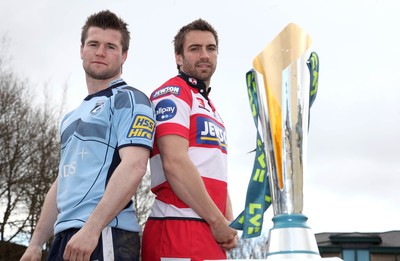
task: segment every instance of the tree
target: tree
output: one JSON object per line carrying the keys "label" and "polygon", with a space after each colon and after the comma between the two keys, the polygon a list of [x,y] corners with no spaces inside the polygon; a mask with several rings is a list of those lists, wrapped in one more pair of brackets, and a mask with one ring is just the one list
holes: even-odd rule
{"label": "tree", "polygon": [[38,134],[31,144],[32,149],[35,153],[29,157],[28,163],[29,167],[29,174],[25,177],[28,179],[25,194],[25,206],[27,213],[27,222],[22,231],[29,236],[32,234],[38,220],[47,192],[57,176],[58,172],[58,167],[60,155],[60,145],[58,131],[58,126],[53,116],[50,112],[51,110],[47,108],[35,112],[36,123],[32,123],[36,126],[34,129]]}
{"label": "tree", "polygon": [[[4,241],[6,239],[5,234],[6,227],[10,227],[10,231],[15,229],[19,222],[10,215],[15,212],[22,200],[23,188],[22,184],[25,182],[28,171],[27,164],[30,152],[30,136],[27,132],[29,125],[29,116],[30,110],[26,103],[21,98],[24,93],[25,87],[24,83],[19,81],[11,74],[1,72],[0,77],[0,84],[1,88],[0,99],[0,142],[1,146],[0,153],[0,170],[1,174],[0,181],[0,200],[4,212],[0,226],[0,240]],[[11,235],[9,239],[13,239],[18,233]]]}
{"label": "tree", "polygon": [[3,37],[0,52],[0,204],[0,241],[27,241],[38,219],[40,208],[44,200],[44,196],[54,179],[58,168],[58,153],[57,122],[49,107],[33,106],[34,96],[29,93],[30,85],[28,81],[22,80],[6,67],[5,47],[6,39]]}

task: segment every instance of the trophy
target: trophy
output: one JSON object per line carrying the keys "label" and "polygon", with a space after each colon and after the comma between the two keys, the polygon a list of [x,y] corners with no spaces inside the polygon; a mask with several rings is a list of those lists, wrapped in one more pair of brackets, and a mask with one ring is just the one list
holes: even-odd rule
{"label": "trophy", "polygon": [[[273,221],[274,225],[269,234],[267,250],[267,260],[294,259],[321,259],[314,234],[306,222],[308,218],[303,213],[303,174],[305,170],[310,101],[310,87],[313,83],[313,71],[309,68],[314,53],[310,53],[311,37],[295,24],[291,23],[253,60],[253,64],[259,108],[259,116],[266,155],[273,209],[274,214]],[[314,61],[318,62],[318,57],[314,55]]]}
{"label": "trophy", "polygon": [[[253,61],[253,69],[246,74],[246,79],[251,110],[257,130],[257,141],[255,161],[247,193],[245,210],[231,223],[231,227],[243,231],[243,238],[249,238],[259,236],[261,232],[264,211],[272,204],[274,213],[273,222],[273,227],[269,232],[266,261],[287,260],[300,260],[321,259],[315,237],[311,229],[307,224],[308,219],[303,213],[303,175],[305,169],[310,107],[315,100],[318,84],[319,61],[316,52],[310,52],[311,37],[295,24],[291,23],[280,32],[267,47],[258,54]],[[330,257],[329,261],[341,261],[336,257]],[[261,128],[262,135],[258,132]]]}

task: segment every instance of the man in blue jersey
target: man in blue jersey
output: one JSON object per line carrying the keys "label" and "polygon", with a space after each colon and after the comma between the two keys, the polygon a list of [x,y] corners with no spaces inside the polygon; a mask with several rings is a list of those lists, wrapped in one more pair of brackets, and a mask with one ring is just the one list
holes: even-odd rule
{"label": "man in blue jersey", "polygon": [[44,243],[54,234],[54,239],[47,260],[139,260],[140,245],[139,226],[131,200],[147,168],[147,164],[154,138],[155,121],[153,108],[147,96],[140,91],[127,85],[121,77],[123,65],[127,57],[129,47],[130,35],[125,22],[109,10],[90,15],[82,29],[80,53],[86,77],[88,95],[77,109],[65,115],[61,123],[61,158],[58,177],[46,197],[38,223],[27,250],[21,260],[41,260],[41,250]]}

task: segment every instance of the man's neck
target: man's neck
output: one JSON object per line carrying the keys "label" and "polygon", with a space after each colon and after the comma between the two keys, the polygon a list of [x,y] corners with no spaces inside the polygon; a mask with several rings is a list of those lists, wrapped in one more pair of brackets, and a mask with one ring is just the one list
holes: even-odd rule
{"label": "man's neck", "polygon": [[94,79],[91,77],[86,76],[86,80],[88,93],[90,95],[98,92],[108,88],[111,82],[121,77],[120,73],[119,75],[114,76],[114,77],[102,80]]}
{"label": "man's neck", "polygon": [[[206,90],[208,90],[210,86],[210,80],[208,81],[201,80],[203,83],[204,81],[205,87],[206,85]],[[189,77],[196,78],[194,79],[199,80],[198,78],[194,77],[182,70],[179,71],[182,73],[183,73]]]}

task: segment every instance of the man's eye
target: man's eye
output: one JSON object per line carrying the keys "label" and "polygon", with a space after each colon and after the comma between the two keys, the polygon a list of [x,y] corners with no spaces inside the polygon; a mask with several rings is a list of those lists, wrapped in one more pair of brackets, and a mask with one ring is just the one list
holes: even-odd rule
{"label": "man's eye", "polygon": [[108,48],[111,49],[115,49],[117,48],[113,45],[108,45]]}

